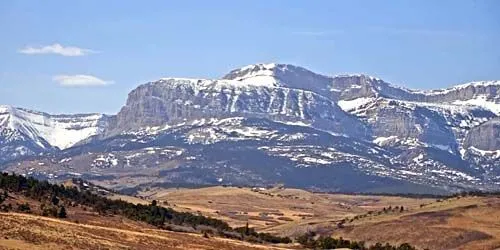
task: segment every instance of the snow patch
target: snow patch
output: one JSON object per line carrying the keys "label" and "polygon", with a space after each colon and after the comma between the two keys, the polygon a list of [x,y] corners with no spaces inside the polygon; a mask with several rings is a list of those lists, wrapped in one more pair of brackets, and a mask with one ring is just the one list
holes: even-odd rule
{"label": "snow patch", "polygon": [[338,102],[338,104],[341,108],[343,110],[347,112],[349,112],[357,109],[375,100],[375,98],[371,97],[363,97],[359,98],[351,100],[342,100]]}
{"label": "snow patch", "polygon": [[453,102],[453,104],[460,105],[478,106],[483,108],[489,110],[497,115],[500,115],[500,103],[496,103],[493,101],[489,101],[486,96],[482,95],[480,95],[473,99],[465,100],[458,100]]}
{"label": "snow patch", "polygon": [[382,146],[392,142],[396,140],[397,140],[397,136],[390,136],[388,137],[378,137],[373,140],[373,143],[378,144],[376,145]]}
{"label": "snow patch", "polygon": [[449,152],[453,154],[453,152],[452,148],[448,145],[432,144],[428,144],[429,146],[440,150]]}

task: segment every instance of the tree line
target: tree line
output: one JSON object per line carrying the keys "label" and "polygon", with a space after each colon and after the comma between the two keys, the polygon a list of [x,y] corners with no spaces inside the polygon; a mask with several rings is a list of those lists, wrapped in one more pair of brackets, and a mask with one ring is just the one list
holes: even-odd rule
{"label": "tree line", "polygon": [[416,248],[407,243],[404,243],[398,246],[394,246],[389,244],[385,244],[377,243],[373,245],[367,247],[364,242],[360,241],[354,241],[346,240],[341,237],[339,238],[335,238],[328,236],[318,236],[313,232],[309,232],[297,238],[297,242],[298,242],[303,246],[312,249],[328,249],[345,248],[363,250],[416,250]]}

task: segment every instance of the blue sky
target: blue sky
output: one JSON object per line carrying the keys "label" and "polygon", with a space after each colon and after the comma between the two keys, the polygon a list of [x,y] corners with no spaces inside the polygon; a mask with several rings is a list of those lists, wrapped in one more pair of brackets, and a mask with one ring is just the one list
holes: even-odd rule
{"label": "blue sky", "polygon": [[[0,93],[0,103],[56,113],[105,112],[115,114],[125,102],[128,92],[141,83],[167,76],[217,78],[234,68],[259,62],[276,62],[296,64],[320,73],[330,74],[347,73],[365,73],[405,87],[426,89],[445,87],[470,81],[500,79],[500,1],[424,0],[377,1],[373,0],[320,1],[266,0],[242,1],[121,1],[115,0],[47,1],[0,0]],[[73,86],[91,83],[91,86]]]}

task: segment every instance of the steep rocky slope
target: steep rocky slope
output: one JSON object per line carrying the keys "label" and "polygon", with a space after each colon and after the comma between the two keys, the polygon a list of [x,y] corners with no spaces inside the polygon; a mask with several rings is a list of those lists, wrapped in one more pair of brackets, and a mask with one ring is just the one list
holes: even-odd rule
{"label": "steep rocky slope", "polygon": [[500,147],[500,118],[497,117],[479,125],[471,129],[465,138],[464,147],[474,147],[478,149],[489,151],[498,150]]}
{"label": "steep rocky slope", "polygon": [[310,91],[274,86],[263,81],[257,80],[248,84],[232,80],[177,79],[164,79],[140,86],[130,93],[127,103],[117,115],[116,125],[110,128],[111,133],[133,130],[141,127],[180,123],[180,122],[204,118],[216,118],[236,116],[255,117],[263,117],[273,120],[287,122],[294,122],[298,121],[310,123],[312,126],[338,133],[342,133],[355,136],[364,136],[367,132],[363,124],[355,118],[341,110],[336,103],[325,97]]}

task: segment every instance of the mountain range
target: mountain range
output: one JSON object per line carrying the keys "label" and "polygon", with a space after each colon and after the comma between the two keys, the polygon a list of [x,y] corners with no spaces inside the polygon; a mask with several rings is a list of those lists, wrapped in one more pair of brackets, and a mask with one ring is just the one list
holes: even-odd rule
{"label": "mountain range", "polygon": [[318,74],[301,67],[285,64],[256,64],[233,70],[220,79],[210,80],[204,79],[166,78],[140,85],[129,94],[126,103],[116,115],[93,114],[57,115],[0,105],[0,169],[54,180],[77,176],[96,181],[107,187],[125,190],[157,185],[164,186],[213,185],[217,184],[262,186],[282,183],[286,185],[323,191],[364,192],[436,193],[475,189],[500,190],[500,81],[484,81],[467,83],[449,88],[425,91],[406,89],[367,75],[347,75],[329,76]]}

